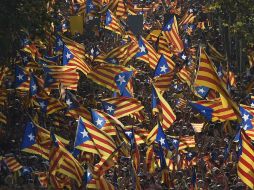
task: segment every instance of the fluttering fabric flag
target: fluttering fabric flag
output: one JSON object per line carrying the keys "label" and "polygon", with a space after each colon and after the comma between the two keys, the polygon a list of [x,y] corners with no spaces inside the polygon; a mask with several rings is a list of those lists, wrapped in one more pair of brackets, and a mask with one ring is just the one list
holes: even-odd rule
{"label": "fluttering fabric flag", "polygon": [[236,120],[237,118],[237,116],[232,108],[224,108],[220,99],[219,97],[218,99],[210,100],[206,100],[194,101],[190,102],[190,105],[195,109],[208,120],[211,121],[217,121],[217,120],[221,121],[232,120]]}
{"label": "fluttering fabric flag", "polygon": [[4,162],[8,168],[10,172],[15,172],[19,170],[23,167],[16,159],[15,157],[7,157],[3,158],[3,160]]}
{"label": "fluttering fabric flag", "polygon": [[[134,71],[130,68],[119,65],[105,64],[103,65],[99,65],[93,68],[93,70],[86,76],[94,82],[107,88],[113,91],[115,91],[119,92],[119,87],[118,89],[119,84],[121,86],[125,84],[126,84],[127,78],[125,78],[125,75],[121,75],[121,73],[126,72],[127,72],[128,78],[130,78],[130,72]],[[116,82],[117,80],[117,84]]]}
{"label": "fluttering fabric flag", "polygon": [[124,30],[123,30],[122,26],[121,26],[119,21],[113,13],[109,10],[106,13],[105,28],[120,35],[123,35],[124,34]]}
{"label": "fluttering fabric flag", "polygon": [[227,91],[222,81],[219,77],[213,65],[208,56],[203,48],[200,48],[200,55],[199,68],[197,72],[197,75],[194,86],[204,86],[212,89],[216,91],[221,94],[221,100],[224,108],[230,107],[228,108],[232,107],[238,118],[240,116],[238,107],[234,101],[232,100]]}
{"label": "fluttering fabric flag", "polygon": [[154,72],[154,77],[157,77],[163,74],[169,73],[170,71],[170,69],[166,59],[165,59],[164,55],[161,55],[161,56],[158,62]]}
{"label": "fluttering fabric flag", "polygon": [[70,66],[74,66],[79,70],[85,75],[87,75],[91,70],[90,66],[83,60],[84,58],[82,55],[80,58],[80,52],[75,53],[75,52],[80,50],[73,49],[75,50],[71,50],[71,48],[68,48],[67,45],[64,45],[63,52],[63,60],[62,64],[65,66],[66,65]]}
{"label": "fluttering fabric flag", "polygon": [[158,97],[159,103],[161,108],[162,122],[162,126],[163,130],[166,130],[170,128],[170,127],[176,119],[176,117],[171,107],[170,106],[159,91],[159,90],[155,85],[154,88]]}
{"label": "fluttering fabric flag", "polygon": [[204,123],[191,123],[192,126],[194,131],[197,133],[198,133],[202,132],[203,126],[204,128]]}
{"label": "fluttering fabric flag", "polygon": [[240,178],[249,188],[254,189],[254,167],[253,169],[254,161],[254,148],[250,138],[248,137],[244,131],[241,131],[241,144],[242,142],[240,157],[237,166],[237,171],[238,175]]}
{"label": "fluttering fabric flag", "polygon": [[78,126],[79,130],[76,130],[80,132],[78,133],[77,134],[79,138],[78,140],[76,137],[76,141],[82,139],[81,143],[77,143],[76,145],[80,145],[84,142],[88,141],[88,140],[92,142],[94,146],[101,156],[109,156],[115,151],[116,147],[114,142],[113,139],[104,132],[96,127],[91,123],[85,119],[83,118],[79,118],[79,122]]}
{"label": "fluttering fabric flag", "polygon": [[178,26],[176,18],[174,15],[171,15],[171,16],[167,22],[167,24],[163,27],[162,32],[162,33],[165,37],[168,42],[169,43],[173,45],[176,51],[181,52],[183,51],[184,47],[182,40],[180,37],[178,29]]}
{"label": "fluttering fabric flag", "polygon": [[1,111],[0,113],[0,123],[5,124],[7,124],[7,119],[6,115],[4,115]]}
{"label": "fluttering fabric flag", "polygon": [[132,115],[139,112],[140,111],[144,108],[138,100],[134,98],[120,97],[116,97],[118,98],[111,98],[103,99],[102,101],[102,105],[105,112],[117,118],[121,118],[125,116]]}
{"label": "fluttering fabric flag", "polygon": [[157,64],[159,60],[159,55],[154,49],[151,44],[142,37],[140,37],[138,41],[139,50],[140,51],[136,53],[136,57],[137,59],[145,62],[153,69],[155,69]]}

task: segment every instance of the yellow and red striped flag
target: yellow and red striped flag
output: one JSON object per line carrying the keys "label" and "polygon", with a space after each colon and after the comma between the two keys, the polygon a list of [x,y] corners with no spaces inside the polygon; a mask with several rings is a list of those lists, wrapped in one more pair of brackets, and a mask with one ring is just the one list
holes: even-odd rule
{"label": "yellow and red striped flag", "polygon": [[153,84],[162,92],[163,92],[169,89],[170,85],[173,80],[174,76],[174,73],[173,72],[169,72],[171,73],[164,74],[154,78],[153,80]]}
{"label": "yellow and red striped flag", "polygon": [[48,172],[34,172],[34,174],[38,177],[38,181],[40,182],[41,187],[47,188],[48,186]]}
{"label": "yellow and red striped flag", "polygon": [[8,168],[10,172],[15,172],[19,170],[23,167],[16,159],[17,158],[11,157],[7,157],[3,158],[3,159]]}
{"label": "yellow and red striped flag", "polygon": [[120,23],[119,19],[117,19],[117,18],[109,9],[106,13],[105,22],[105,29],[109,30],[117,34],[122,35],[125,33],[123,28]]}
{"label": "yellow and red striped flag", "polygon": [[127,17],[127,9],[125,4],[123,0],[118,0],[118,2],[117,7],[115,12],[116,16],[121,17],[119,18],[126,19]]}
{"label": "yellow and red striped flag", "polygon": [[184,82],[185,82],[190,86],[192,82],[191,73],[185,66],[177,73],[177,75],[183,83]]}
{"label": "yellow and red striped flag", "polygon": [[7,124],[7,118],[1,111],[0,113],[0,123],[5,124]]}
{"label": "yellow and red striped flag", "polygon": [[179,149],[177,150],[183,150],[187,148],[191,148],[195,147],[196,143],[195,140],[195,136],[183,136],[179,138],[180,142],[179,145]]}
{"label": "yellow and red striped flag", "polygon": [[159,55],[155,50],[151,44],[142,37],[140,37],[138,41],[139,51],[138,53],[137,51],[136,57],[137,59],[145,62],[154,70],[156,67],[160,57],[159,56]]}
{"label": "yellow and red striped flag", "polygon": [[198,133],[202,132],[204,125],[204,123],[191,123],[192,126],[195,132]]}
{"label": "yellow and red striped flag", "polygon": [[241,138],[240,142],[241,150],[240,148],[241,153],[237,166],[237,171],[238,175],[243,182],[251,189],[254,189],[254,167],[253,169],[254,161],[254,147],[251,140],[243,130],[241,132]]}
{"label": "yellow and red striped flag", "polygon": [[144,107],[141,103],[141,102],[134,98],[122,97],[118,97],[116,98],[111,98],[103,99],[102,102],[103,107],[104,111],[110,115],[115,116],[113,117],[120,118],[126,116],[136,114],[134,113],[139,113]]}
{"label": "yellow and red striped flag", "polygon": [[206,100],[192,101],[190,104],[193,108],[200,112],[207,120],[216,121],[237,120],[237,117],[233,109],[229,107],[224,108],[220,98],[216,98],[218,99],[210,100]]}
{"label": "yellow and red striped flag", "polygon": [[154,88],[158,97],[160,103],[159,103],[161,107],[162,124],[162,128],[165,130],[169,129],[170,127],[176,119],[176,117],[172,109],[168,103],[164,98],[157,87],[154,84]]}
{"label": "yellow and red striped flag", "polygon": [[166,25],[163,27],[162,32],[163,35],[166,39],[169,44],[172,44],[175,50],[180,53],[181,52],[183,51],[184,47],[182,40],[180,37],[178,29],[178,26],[176,18],[174,15],[172,15]]}
{"label": "yellow and red striped flag", "polygon": [[181,26],[185,24],[192,24],[193,23],[196,16],[195,17],[194,13],[189,10],[184,14],[184,15],[179,23],[179,26]]}
{"label": "yellow and red striped flag", "polygon": [[219,77],[213,65],[208,56],[203,48],[201,48],[200,51],[199,70],[198,68],[197,75],[194,86],[204,86],[212,89],[220,93],[222,103],[224,107],[232,107],[236,115],[240,118],[240,114],[238,106],[236,104],[231,98],[229,94],[226,89],[226,87],[223,83],[221,79]]}

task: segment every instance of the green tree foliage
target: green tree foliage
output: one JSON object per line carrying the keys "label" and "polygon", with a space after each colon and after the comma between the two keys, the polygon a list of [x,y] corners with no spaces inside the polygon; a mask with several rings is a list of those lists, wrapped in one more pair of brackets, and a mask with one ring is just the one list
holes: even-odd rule
{"label": "green tree foliage", "polygon": [[0,3],[0,64],[5,64],[9,62],[11,57],[15,55],[17,50],[20,48],[20,41],[25,35],[32,34],[35,36],[39,36],[43,37],[43,31],[48,24],[49,24],[51,19],[49,14],[47,14],[47,6],[48,0],[1,0]]}
{"label": "green tree foliage", "polygon": [[231,33],[240,37],[245,41],[247,46],[253,46],[254,41],[254,37],[253,33],[254,29],[254,4],[253,0],[216,0],[209,4],[209,9],[213,11],[218,16],[222,19],[222,23],[225,27],[229,27],[228,28]]}

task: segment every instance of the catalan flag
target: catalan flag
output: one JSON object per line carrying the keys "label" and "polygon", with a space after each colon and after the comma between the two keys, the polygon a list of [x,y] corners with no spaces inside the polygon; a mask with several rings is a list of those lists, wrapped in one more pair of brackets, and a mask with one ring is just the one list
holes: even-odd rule
{"label": "catalan flag", "polygon": [[193,23],[196,16],[194,14],[192,9],[191,9],[187,10],[187,11],[184,15],[179,23],[179,26],[187,24],[189,24]]}
{"label": "catalan flag", "polygon": [[41,186],[41,187],[46,188],[48,187],[48,172],[34,172],[35,176],[36,175]]}
{"label": "catalan flag", "polygon": [[[23,137],[23,139],[21,145],[21,149],[23,152],[27,152],[32,154],[36,154],[41,156],[46,159],[50,158],[49,157],[49,153],[47,147],[46,148],[42,146],[41,147],[39,143],[37,143],[37,140],[39,140],[41,135],[43,135],[32,122],[28,122],[26,125],[25,131]],[[38,133],[38,137],[37,135]]]}
{"label": "catalan flag", "polygon": [[238,175],[240,178],[249,188],[254,189],[254,171],[253,167],[254,163],[254,148],[251,140],[246,134],[243,130],[241,133],[241,138],[242,142],[241,151],[240,157],[237,166],[237,171]]}
{"label": "catalan flag", "polygon": [[155,85],[154,88],[158,97],[160,103],[159,103],[161,108],[162,122],[162,128],[165,130],[169,129],[170,127],[176,119],[176,117],[172,109],[165,99],[164,99],[162,95],[159,91],[159,90]]}
{"label": "catalan flag", "polygon": [[57,99],[56,99],[52,97],[46,96],[48,97],[40,97],[36,98],[36,102],[38,103],[38,107],[39,106],[41,111],[46,114],[49,115],[61,110],[63,110],[66,106]]}
{"label": "catalan flag", "polygon": [[104,176],[98,176],[100,177],[94,179],[96,180],[96,185],[97,189],[110,190],[115,190],[114,186],[109,182],[108,183],[108,179],[107,181]]}
{"label": "catalan flag", "polygon": [[227,91],[225,86],[223,84],[222,80],[219,78],[217,73],[208,56],[203,48],[201,48],[200,51],[200,60],[199,67],[196,78],[195,83],[198,86],[204,86],[212,89],[220,93],[222,102],[224,107],[228,107],[231,106],[234,110],[236,113],[238,117],[239,115],[239,111],[237,106],[230,97]]}
{"label": "catalan flag", "polygon": [[44,86],[53,89],[58,89],[59,85],[59,82],[66,89],[73,90],[77,90],[78,83],[79,79],[79,75],[77,71],[75,66],[43,66],[43,69],[45,73],[45,79]]}
{"label": "catalan flag", "polygon": [[183,83],[184,82],[185,82],[190,86],[192,82],[191,73],[185,66],[177,73],[177,75]]}
{"label": "catalan flag", "polygon": [[[127,81],[126,77],[120,74],[123,72],[131,72],[132,70],[132,69],[119,65],[103,64],[105,65],[99,65],[93,68],[93,70],[86,76],[89,78],[93,81],[103,86],[104,86],[113,91],[119,91],[117,83],[114,80],[119,81],[119,84],[124,84],[122,83]],[[128,76],[130,76],[129,73]]]}
{"label": "catalan flag", "polygon": [[[78,148],[78,146],[89,148],[90,152],[96,153],[102,156],[108,156],[113,153],[116,148],[114,142],[111,138],[111,137],[107,135],[107,134],[96,127],[84,118],[80,118],[77,133],[75,147]],[[83,130],[82,128],[83,126]]]}
{"label": "catalan flag", "polygon": [[119,21],[113,13],[109,10],[106,13],[105,28],[120,35],[123,35],[124,34],[124,30],[123,30],[122,26],[121,26]]}
{"label": "catalan flag", "polygon": [[249,130],[254,128],[253,126],[254,122],[254,121],[252,121],[254,117],[253,110],[251,110],[251,107],[249,110],[247,106],[242,107],[241,105],[239,109],[242,117],[241,125],[244,130]]}
{"label": "catalan flag", "polygon": [[195,132],[198,133],[202,132],[204,125],[204,123],[191,123],[192,126]]}
{"label": "catalan flag", "polygon": [[166,148],[168,150],[170,150],[170,146],[168,142],[165,134],[164,133],[162,128],[160,124],[158,124],[158,129],[155,141],[161,145],[161,147]]}
{"label": "catalan flag", "polygon": [[187,148],[194,148],[196,144],[195,141],[195,136],[182,136],[179,138],[179,142],[180,141],[178,150],[183,150]]}
{"label": "catalan flag", "polygon": [[101,11],[100,12],[100,13],[104,13],[108,10],[110,10],[115,11],[115,10],[117,7],[119,0],[111,0],[107,1],[109,0],[105,1],[106,0],[102,1],[101,0],[101,4],[102,6],[104,1],[105,2],[108,4],[104,7],[103,7]]}
{"label": "catalan flag", "polygon": [[117,125],[118,124],[114,121],[117,119],[113,120],[112,117],[114,116],[111,116],[104,112],[99,110],[91,109],[91,114],[92,122],[96,127],[100,129],[106,133],[111,136],[114,135],[116,135],[116,130],[115,125]]}
{"label": "catalan flag", "polygon": [[159,56],[152,46],[151,44],[142,37],[140,37],[138,41],[139,50],[140,51],[136,53],[136,57],[137,59],[145,62],[153,69],[155,69],[157,64],[159,60]]}
{"label": "catalan flag", "polygon": [[116,16],[118,16],[120,18],[126,19],[127,17],[127,10],[124,0],[118,0],[118,3],[116,9],[116,13],[115,11]]}
{"label": "catalan flag", "polygon": [[80,187],[82,183],[83,179],[83,176],[84,172],[82,167],[79,163],[73,156],[72,154],[71,154],[66,150],[62,147],[62,148],[64,152],[63,158],[64,157],[62,164],[59,167],[57,171],[58,172],[63,174],[69,177],[75,181],[78,185]]}
{"label": "catalan flag", "polygon": [[162,92],[163,92],[169,89],[170,85],[172,82],[174,78],[174,73],[172,72],[169,73],[160,75],[160,76],[154,78],[153,81],[154,86],[155,86]]}
{"label": "catalan flag", "polygon": [[1,111],[0,113],[0,123],[5,124],[7,124],[7,118]]}
{"label": "catalan flag", "polygon": [[170,69],[166,59],[165,59],[164,55],[161,55],[161,56],[158,62],[154,72],[154,77],[161,76],[159,75],[165,74],[170,72]]}
{"label": "catalan flag", "polygon": [[102,102],[103,107],[104,111],[110,115],[115,116],[113,117],[119,118],[130,115],[130,114],[132,115],[139,112],[140,111],[144,108],[138,100],[134,98],[120,97],[116,97],[118,98],[111,98],[103,99]]}
{"label": "catalan flag", "polygon": [[[80,52],[74,53],[77,51],[75,50],[70,50],[72,49],[67,47],[69,46],[65,45],[64,44],[63,53],[63,60],[62,64],[65,66],[66,65],[70,66],[74,66],[85,75],[87,75],[90,71],[91,69],[89,65],[81,58],[80,57]],[[80,51],[79,49],[78,51]]]}
{"label": "catalan flag", "polygon": [[155,161],[156,163],[154,148],[153,150],[153,145],[150,145],[147,149],[146,153],[146,157],[145,158],[147,171],[150,173],[154,173],[155,171]]}
{"label": "catalan flag", "polygon": [[184,46],[181,38],[180,37],[178,29],[177,21],[175,16],[173,14],[169,19],[169,20],[165,26],[163,27],[162,32],[162,33],[165,37],[168,42],[169,43],[173,45],[176,51],[177,50],[178,52],[182,52],[184,48]]}
{"label": "catalan flag", "polygon": [[85,108],[82,104],[81,106],[76,97],[76,96],[69,91],[67,91],[65,98],[65,102],[68,108],[67,111],[66,116],[70,116],[76,119],[76,121],[79,117],[80,116],[84,117],[88,119],[92,118],[91,117],[89,112],[87,108]]}
{"label": "catalan flag", "polygon": [[10,172],[15,172],[19,170],[23,167],[16,159],[15,157],[7,157],[3,158],[3,160],[4,162],[8,168]]}
{"label": "catalan flag", "polygon": [[15,70],[15,87],[19,89],[26,90],[30,89],[29,88],[29,83],[28,78],[29,78],[26,73],[23,69],[24,68],[18,67],[20,66],[16,65]]}
{"label": "catalan flag", "polygon": [[232,109],[233,108],[224,108],[220,99],[215,99],[213,100],[206,100],[194,101],[190,102],[190,105],[206,118],[208,120],[215,121],[220,120],[218,121],[235,120],[237,119],[237,117],[235,113]]}

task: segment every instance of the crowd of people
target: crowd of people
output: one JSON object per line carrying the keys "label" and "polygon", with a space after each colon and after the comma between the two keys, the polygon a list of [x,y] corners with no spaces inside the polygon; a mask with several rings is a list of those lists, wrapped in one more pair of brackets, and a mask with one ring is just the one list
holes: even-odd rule
{"label": "crowd of people", "polygon": [[[116,34],[114,30],[106,29],[104,24],[106,11],[101,11],[107,8],[113,12],[125,32],[128,28],[126,21],[127,17],[117,15],[118,7],[113,7],[114,1],[106,1],[99,7],[96,3],[101,2],[87,0],[74,2],[69,1],[61,2],[62,6],[57,11],[57,19],[61,22],[60,27],[56,26],[49,29],[45,39],[40,39],[32,34],[28,34],[22,42],[24,46],[13,59],[13,63],[7,66],[2,66],[0,72],[0,152],[1,156],[0,189],[127,189],[212,189],[216,190],[223,189],[248,189],[247,185],[238,177],[237,166],[239,158],[239,143],[234,141],[236,135],[240,127],[239,120],[208,119],[191,106],[190,102],[205,99],[211,100],[210,96],[202,97],[193,90],[193,85],[198,71],[200,58],[200,46],[204,47],[214,63],[226,77],[230,98],[237,104],[251,105],[251,84],[251,70],[239,74],[237,63],[233,63],[229,66],[219,55],[223,57],[225,50],[223,44],[222,35],[218,29],[218,24],[209,11],[203,1],[132,1],[115,1],[124,2],[125,8],[129,5],[133,5],[133,9],[129,11],[125,10],[127,14],[143,15],[144,21],[141,36],[146,39],[155,50],[159,50],[160,42],[160,31],[167,23],[168,15],[174,15],[178,24],[179,35],[184,45],[184,51],[179,53],[173,45],[167,44],[168,52],[171,52],[170,59],[174,64],[174,68],[170,70],[171,76],[167,84],[167,89],[162,96],[172,109],[175,119],[167,130],[163,130],[170,145],[169,149],[162,146],[157,138],[150,141],[151,132],[159,122],[162,126],[164,118],[161,108],[152,107],[153,98],[153,88],[155,68],[151,69],[151,64],[132,56],[124,66],[133,69],[133,73],[131,84],[128,88],[131,98],[138,100],[143,109],[120,118],[114,118],[121,122],[124,130],[135,132],[135,142],[125,142],[131,147],[128,153],[124,153],[121,146],[117,152],[112,165],[104,171],[103,175],[106,180],[103,185],[98,183],[94,175],[95,185],[90,187],[88,177],[84,177],[81,185],[77,185],[76,181],[67,174],[62,188],[56,187],[49,175],[52,160],[44,158],[38,154],[34,154],[23,150],[21,146],[24,141],[27,123],[31,121],[37,125],[69,141],[65,148],[73,153],[79,118],[75,114],[85,117],[83,111],[70,114],[67,109],[71,109],[66,101],[68,93],[74,98],[77,103],[88,110],[92,109],[103,110],[103,99],[126,95],[113,92],[112,89],[96,81],[92,77],[78,69],[79,78],[76,84],[76,89],[69,86],[62,87],[62,82],[58,82],[57,87],[47,89],[48,97],[52,98],[65,105],[53,112],[44,114],[34,99],[43,97],[37,94],[31,96],[31,84],[26,87],[15,86],[18,74],[16,66],[23,68],[23,72],[31,79],[32,72],[37,74],[38,84],[42,80],[39,67],[49,65],[65,67],[62,60],[65,55],[55,49],[58,38],[56,34],[60,34],[66,44],[74,42],[84,47],[83,60],[94,73],[98,66],[105,64],[117,65],[123,63],[131,55],[121,50],[124,56],[116,55],[121,58],[114,64],[112,60],[106,59],[108,53],[136,38],[136,43],[139,38],[133,34],[129,36],[127,32],[123,35]],[[73,34],[68,21],[71,14],[76,16],[77,12],[84,15],[85,30],[83,34]],[[96,165],[100,160],[100,155],[93,155],[93,159],[88,161],[85,155],[82,162],[76,157],[84,171],[84,176],[87,175],[88,167]],[[138,149],[139,160],[137,168],[133,167],[134,163],[133,149]],[[89,4],[86,2],[90,2],[99,9],[87,15]],[[25,67],[21,51],[32,58]],[[16,171],[8,161],[8,158],[14,158],[15,164],[20,165]],[[229,82],[229,69],[234,74],[233,83]],[[183,68],[187,68],[187,79],[181,75]],[[51,7],[56,1],[50,1],[49,6],[49,13],[55,10]],[[45,59],[60,55],[56,61]],[[163,148],[163,159],[157,150]],[[178,139],[178,147],[173,143],[174,138]],[[117,138],[114,134],[112,138],[118,146]],[[200,125],[201,129],[197,131],[195,123]],[[184,141],[183,138],[190,138],[192,142]],[[47,174],[45,179],[39,174],[43,173]],[[218,74],[223,82],[223,78],[217,68]],[[153,152],[153,156],[149,158],[149,151]],[[215,92],[215,98],[220,97]],[[71,184],[65,184],[69,179]],[[104,56],[105,60],[99,60]],[[184,148],[180,148],[181,142]]]}

